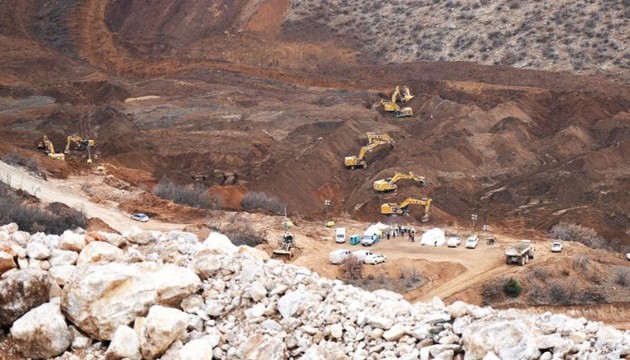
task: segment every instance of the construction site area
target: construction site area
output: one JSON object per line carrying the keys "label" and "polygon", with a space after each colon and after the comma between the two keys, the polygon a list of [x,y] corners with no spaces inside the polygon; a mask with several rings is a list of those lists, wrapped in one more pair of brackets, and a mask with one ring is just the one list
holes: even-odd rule
{"label": "construction site area", "polygon": [[[86,230],[122,231],[133,226],[153,230],[185,229],[202,237],[215,229],[250,234],[258,248],[284,261],[307,267],[325,277],[336,278],[370,289],[384,288],[400,292],[410,301],[429,301],[436,295],[449,304],[457,300],[503,308],[520,308],[535,312],[553,311],[603,321],[622,329],[630,329],[630,181],[630,77],[618,76],[629,68],[615,65],[615,77],[602,73],[578,74],[458,61],[392,62],[393,53],[368,52],[360,39],[323,27],[322,22],[296,21],[301,10],[292,1],[181,1],[179,7],[162,0],[152,7],[140,1],[54,1],[9,0],[0,8],[0,181],[21,190],[28,204],[60,202],[84,212],[90,220]],[[385,255],[352,279],[330,260],[330,252],[366,250]],[[552,229],[562,227],[588,229],[587,239],[565,238],[559,251],[552,251]],[[197,192],[207,202],[186,204],[161,195],[168,189]],[[524,291],[514,299],[498,291],[509,277],[517,280]],[[384,226],[370,245],[361,243],[370,225],[379,223]],[[444,235],[432,245],[422,243],[423,234],[436,227]],[[130,219],[131,214],[146,214],[146,223]],[[343,241],[336,241],[338,227],[343,229]],[[446,243],[452,237],[462,241],[455,246]],[[465,243],[474,235],[474,247]]]}

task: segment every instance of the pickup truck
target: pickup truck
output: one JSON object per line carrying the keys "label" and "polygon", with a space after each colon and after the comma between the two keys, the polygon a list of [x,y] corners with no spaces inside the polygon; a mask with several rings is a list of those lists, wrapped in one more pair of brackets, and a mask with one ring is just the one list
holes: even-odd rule
{"label": "pickup truck", "polygon": [[534,258],[534,247],[533,243],[529,240],[521,240],[518,244],[510,248],[506,249],[505,253],[506,259],[506,264],[510,264],[514,263],[522,266],[526,264],[529,260]]}

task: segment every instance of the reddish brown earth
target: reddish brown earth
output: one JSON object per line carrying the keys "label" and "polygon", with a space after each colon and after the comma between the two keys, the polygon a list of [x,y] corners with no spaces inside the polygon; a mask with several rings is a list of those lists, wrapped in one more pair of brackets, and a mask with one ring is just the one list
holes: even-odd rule
{"label": "reddish brown earth", "polygon": [[[378,210],[383,201],[401,201],[409,196],[430,196],[434,202],[432,222],[437,225],[449,223],[467,224],[471,213],[477,213],[482,221],[518,230],[532,228],[545,231],[561,220],[594,228],[616,249],[630,246],[630,85],[601,78],[458,62],[425,62],[402,64],[367,63],[357,46],[316,25],[300,28],[300,34],[288,33],[282,25],[290,2],[285,0],[191,1],[56,1],[6,0],[0,12],[0,153],[18,152],[35,158],[51,175],[62,177],[88,169],[83,154],[73,152],[65,164],[39,154],[35,145],[46,133],[61,150],[67,135],[75,134],[96,139],[97,164],[107,164],[116,177],[149,189],[163,177],[190,184],[192,175],[205,175],[208,189],[224,198],[224,207],[236,209],[247,190],[263,191],[284,201],[292,214],[314,219],[323,217],[325,199],[333,200],[332,213],[362,220],[382,220]],[[357,154],[366,131],[385,131],[396,140],[394,148],[371,159],[367,170],[344,170],[342,157]],[[411,118],[397,119],[369,108],[372,103],[398,85],[408,84],[416,96],[409,104],[416,114]],[[422,191],[403,183],[396,194],[378,195],[371,190],[372,181],[409,169],[428,178],[430,186]],[[146,204],[155,214],[168,211],[164,204],[154,201]],[[237,174],[237,185],[222,184],[226,171]],[[420,217],[421,209],[412,208],[412,217]]]}

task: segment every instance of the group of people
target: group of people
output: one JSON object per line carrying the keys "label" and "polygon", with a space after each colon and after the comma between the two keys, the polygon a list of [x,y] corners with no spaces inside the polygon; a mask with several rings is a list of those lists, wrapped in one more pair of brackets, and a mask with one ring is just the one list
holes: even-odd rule
{"label": "group of people", "polygon": [[391,228],[386,232],[386,239],[394,238],[398,236],[403,236],[407,235],[409,239],[409,241],[414,242],[415,242],[415,230],[404,227],[398,225]]}

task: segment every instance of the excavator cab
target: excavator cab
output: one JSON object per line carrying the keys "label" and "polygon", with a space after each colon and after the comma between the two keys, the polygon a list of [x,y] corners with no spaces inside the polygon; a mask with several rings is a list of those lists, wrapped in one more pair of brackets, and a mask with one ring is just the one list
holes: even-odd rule
{"label": "excavator cab", "polygon": [[409,212],[408,206],[412,204],[420,205],[424,206],[424,214],[420,221],[424,222],[428,222],[430,215],[430,210],[432,202],[432,199],[428,198],[421,198],[423,199],[415,198],[409,198],[399,204],[395,203],[385,203],[381,205],[381,213],[384,215],[407,215]]}

